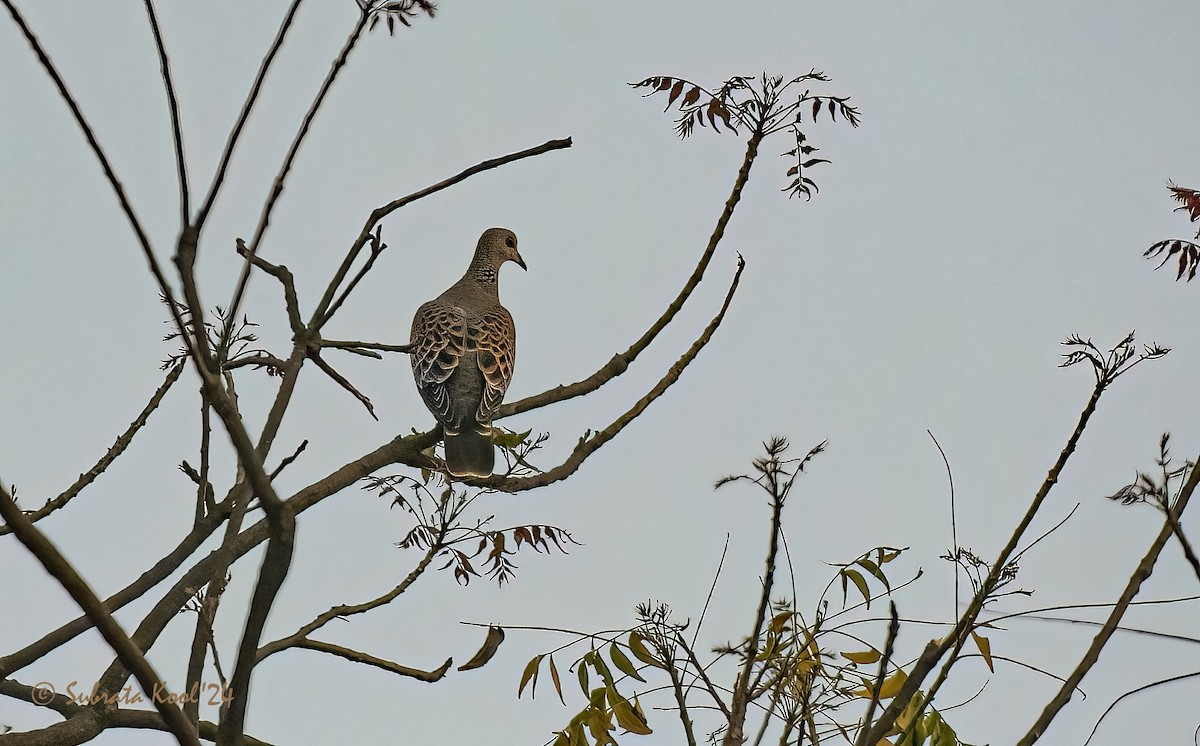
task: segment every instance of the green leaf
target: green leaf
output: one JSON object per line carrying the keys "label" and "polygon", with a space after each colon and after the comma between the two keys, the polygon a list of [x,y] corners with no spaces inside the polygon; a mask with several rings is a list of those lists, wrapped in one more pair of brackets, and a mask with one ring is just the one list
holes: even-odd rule
{"label": "green leaf", "polygon": [[494,444],[502,448],[510,449],[515,448],[524,442],[533,431],[528,430],[523,433],[519,433],[498,429],[494,430],[492,439]]}
{"label": "green leaf", "polygon": [[666,666],[656,658],[650,650],[645,645],[643,636],[634,631],[629,634],[628,645],[631,651],[638,660],[651,666],[665,670]]}
{"label": "green leaf", "polygon": [[563,695],[560,677],[552,655],[549,659],[549,667],[552,679],[552,682],[560,699],[560,702],[565,705],[565,700]]}
{"label": "green leaf", "polygon": [[639,681],[644,682],[646,681],[637,671],[629,659],[614,642],[610,646],[609,655],[615,666],[623,673]]}
{"label": "green leaf", "polygon": [[653,733],[643,715],[636,710],[631,704],[613,689],[608,695],[617,724],[627,731],[640,735],[646,735]]}
{"label": "green leaf", "polygon": [[580,662],[577,669],[577,677],[583,694],[587,695],[590,690],[589,687],[589,675],[587,669],[588,660],[586,656]]}
{"label": "green leaf", "polygon": [[521,677],[518,692],[518,698],[520,698],[526,685],[532,680],[533,684],[531,691],[531,697],[536,697],[536,683],[538,668],[544,654],[539,654],[529,661],[524,670]]}
{"label": "green leaf", "polygon": [[843,579],[843,591],[845,597],[846,587],[846,577],[851,580],[865,599],[867,608],[870,606],[871,595],[867,584],[861,573],[848,568],[841,571]]}
{"label": "green leaf", "polygon": [[877,564],[868,559],[864,558],[856,562],[884,584],[885,588],[890,592],[890,584],[886,576]]}

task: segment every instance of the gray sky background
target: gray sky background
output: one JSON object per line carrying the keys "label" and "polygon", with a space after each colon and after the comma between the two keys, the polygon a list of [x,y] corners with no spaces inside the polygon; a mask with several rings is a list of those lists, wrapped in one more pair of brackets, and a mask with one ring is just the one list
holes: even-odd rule
{"label": "gray sky background", "polygon": [[[861,129],[823,121],[807,133],[833,163],[815,172],[821,191],[809,204],[784,197],[786,136],[767,142],[728,235],[697,294],[660,340],[627,374],[597,394],[504,422],[554,434],[539,464],[557,464],[585,429],[603,427],[652,386],[716,312],[741,251],[748,267],[724,326],[677,385],[567,482],[516,497],[493,495],[480,510],[503,526],[536,521],[568,528],[583,545],[566,557],[519,554],[517,580],[501,590],[481,578],[460,589],[448,573],[430,574],[392,606],[325,629],[320,636],[422,669],[469,658],[483,633],[458,621],[600,629],[632,625],[634,604],[652,597],[695,619],[729,533],[729,555],[702,637],[711,645],[742,637],[752,614],[767,527],[763,500],[738,486],[713,493],[714,479],[744,470],[771,434],[790,436],[798,452],[829,438],[789,510],[788,533],[802,606],[811,609],[833,569],[876,545],[911,546],[894,575],[926,574],[896,597],[903,616],[948,619],[953,609],[948,488],[931,429],[954,467],[960,543],[993,558],[1056,457],[1092,387],[1087,369],[1058,370],[1061,339],[1076,332],[1107,348],[1131,330],[1174,351],[1121,380],[1108,395],[1031,535],[1046,530],[1079,504],[1073,519],[1024,558],[1019,585],[1037,593],[997,603],[996,610],[1114,600],[1160,524],[1152,509],[1123,508],[1102,498],[1153,465],[1160,432],[1173,432],[1176,457],[1195,457],[1200,441],[1193,385],[1200,358],[1193,325],[1199,293],[1139,256],[1154,240],[1191,234],[1164,185],[1200,183],[1200,156],[1190,144],[1200,109],[1188,62],[1200,7],[1186,2],[1107,3],[613,3],[442,1],[439,14],[389,38],[381,28],[361,41],[301,152],[260,253],[294,271],[303,308],[310,309],[371,209],[486,159],[570,135],[575,146],[476,177],[385,219],[386,252],[326,336],[404,343],[414,308],[460,276],[480,231],[495,224],[515,229],[530,271],[504,270],[502,296],[521,333],[511,400],[586,376],[647,329],[690,272],[732,183],[744,144],[705,130],[679,143],[657,97],[644,101],[625,83],[665,73],[713,85],[734,74],[828,72],[827,92],[851,96],[864,115]],[[30,509],[66,487],[112,444],[160,382],[165,310],[94,157],[12,22],[0,22],[0,475]],[[437,742],[542,743],[583,704],[575,688],[564,709],[543,680],[537,701],[514,697],[524,662],[566,638],[515,631],[488,667],[430,686],[304,650],[279,654],[257,670],[248,731],[274,744]],[[152,41],[140,3],[20,3],[90,119],[164,260],[177,232],[177,200],[167,112]],[[64,512],[40,523],[103,596],[125,585],[190,528],[194,490],[175,465],[195,456],[199,431],[195,377],[189,370],[127,454]],[[250,235],[285,148],[356,15],[351,0],[303,6],[237,154],[200,251],[206,305],[226,304],[239,268],[233,239]],[[284,4],[159,3],[181,105],[193,194],[202,193]],[[354,488],[301,515],[295,564],[265,633],[278,638],[332,605],[369,599],[396,585],[416,557],[393,546],[411,524],[379,498]],[[431,424],[401,356],[378,362],[347,355],[333,362],[375,401],[379,423],[325,377],[306,371],[272,460],[309,438],[309,450],[279,478],[285,495],[401,433]],[[1114,697],[1147,682],[1200,669],[1195,645],[1119,634],[1047,738],[1079,744]],[[72,602],[13,539],[0,542],[0,649],[9,653],[78,614]],[[1003,662],[981,696],[946,717],[970,743],[1007,743],[1025,731],[1059,683]],[[1093,744],[1192,742],[1197,684],[1183,682],[1128,701],[1104,722]],[[1092,637],[1088,627],[1021,620],[991,634],[992,651],[1065,676]],[[18,674],[20,681],[91,684],[112,655],[90,634]],[[269,349],[282,352],[290,337],[275,284],[257,276],[246,309]],[[1195,594],[1197,585],[1176,546],[1168,546],[1143,599]],[[192,617],[180,617],[150,655],[169,682],[181,682]],[[1129,613],[1128,625],[1195,635],[1196,602]],[[256,564],[237,564],[220,634],[229,667],[242,621],[229,613],[253,582]],[[260,422],[271,381],[243,370],[239,394],[251,422]],[[972,661],[941,695],[942,707],[971,697],[985,681],[986,668]],[[0,699],[0,721],[22,730],[55,721],[52,713]],[[674,715],[651,714],[655,735],[622,743],[679,744]],[[909,626],[900,635],[901,655],[915,655],[938,628]],[[108,733],[97,743],[164,744],[165,734]],[[157,593],[117,615],[133,625]],[[880,645],[882,624],[863,633]]]}

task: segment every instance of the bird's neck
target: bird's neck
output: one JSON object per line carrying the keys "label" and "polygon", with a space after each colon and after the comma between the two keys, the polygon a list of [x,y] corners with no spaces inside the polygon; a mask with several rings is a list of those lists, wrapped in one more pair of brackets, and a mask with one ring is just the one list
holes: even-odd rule
{"label": "bird's neck", "polygon": [[494,295],[498,295],[498,270],[489,264],[480,262],[471,264],[467,271],[459,281],[458,285],[471,285],[487,289]]}

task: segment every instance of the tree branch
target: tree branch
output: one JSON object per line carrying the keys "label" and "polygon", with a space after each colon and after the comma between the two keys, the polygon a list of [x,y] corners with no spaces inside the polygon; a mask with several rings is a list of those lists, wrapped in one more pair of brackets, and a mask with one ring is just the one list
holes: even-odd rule
{"label": "tree branch", "polygon": [[[158,407],[168,390],[178,379],[184,367],[183,362],[174,366],[138,416],[93,467],[83,474],[65,491],[36,510],[26,514],[30,522],[36,522],[52,512],[63,507],[108,468],[114,460],[122,454],[131,443],[135,435],[146,423],[150,415]],[[0,536],[12,533],[12,529],[7,525],[0,525]]]}
{"label": "tree branch", "polygon": [[430,683],[440,680],[452,665],[453,659],[448,659],[438,668],[432,671],[427,671],[406,666],[361,652],[326,642],[305,639],[296,643],[294,647],[322,652],[344,658],[353,662],[374,666],[397,674]]}
{"label": "tree branch", "polygon": [[168,101],[176,161],[180,198],[181,226],[188,226],[190,215],[189,188],[178,102],[172,80],[169,61],[153,5],[153,0],[145,0],[145,7],[159,57],[160,71]]}
{"label": "tree branch", "polygon": [[736,291],[745,262],[739,254],[738,268],[720,310],[703,332],[684,355],[678,360],[649,392],[626,412],[602,431],[579,443],[568,458],[560,465],[540,474],[523,478],[503,477],[495,476],[480,480],[469,479],[464,481],[474,486],[487,487],[510,493],[535,489],[565,479],[575,472],[589,456],[613,438],[626,426],[644,412],[647,407],[677,381],[685,368],[691,363],[710,340],[722,321]]}
{"label": "tree branch", "polygon": [[590,393],[624,372],[628,367],[677,314],[701,280],[719,243],[722,239],[747,182],[761,141],[761,135],[754,135],[749,138],[744,158],[731,191],[707,244],[696,266],[678,295],[654,324],[625,352],[616,355],[606,364],[589,377],[575,383],[560,386],[515,402],[500,405],[494,418],[499,419],[528,411],[571,398]]}
{"label": "tree branch", "polygon": [[1169,511],[1170,516],[1135,569],[1120,597],[1084,655],[1027,733],[1017,742],[1017,746],[1030,746],[1042,736],[1052,721],[1065,706],[1080,683],[1097,660],[1144,582],[1152,573],[1160,553],[1173,534],[1172,519],[1177,522],[1200,481],[1200,468],[1194,467],[1174,506]]}
{"label": "tree branch", "polygon": [[231,320],[236,316],[246,289],[250,268],[249,257],[256,255],[263,236],[267,230],[273,209],[281,194],[300,147],[308,134],[312,123],[337,77],[357,43],[371,14],[366,9],[360,8],[358,20],[348,36],[303,118],[299,129],[292,142],[271,188],[249,246],[246,265],[244,264],[229,306],[230,315],[220,337],[227,343],[231,330]]}
{"label": "tree branch", "polygon": [[280,48],[298,10],[301,0],[293,0],[268,50],[261,63],[246,100],[231,130],[207,195],[194,223],[197,230],[202,229],[224,181],[229,163],[250,113],[260,95],[265,78]]}
{"label": "tree branch", "polygon": [[[71,565],[42,533],[22,513],[5,489],[0,489],[0,512],[16,536],[73,598],[80,607],[94,622],[96,627],[123,663],[134,674],[145,693],[164,692],[168,689],[147,660],[105,608],[103,603]],[[199,742],[195,732],[179,708],[169,703],[165,697],[150,697],[171,732],[180,743],[198,746]]]}
{"label": "tree branch", "polygon": [[538,146],[481,162],[462,171],[456,175],[382,206],[372,212],[325,291],[310,320],[310,326],[318,330],[333,316],[330,306],[336,293],[362,248],[369,242],[373,229],[381,219],[399,208],[452,186],[476,174],[519,160],[543,154],[555,150],[572,147],[571,138],[552,140]]}
{"label": "tree branch", "polygon": [[440,540],[432,543],[413,570],[392,590],[370,601],[354,605],[342,605],[336,606],[321,614],[289,636],[276,640],[261,647],[258,652],[259,662],[276,653],[291,647],[296,647],[310,634],[335,618],[341,618],[366,612],[389,603],[407,590],[425,571],[434,557],[443,547]]}

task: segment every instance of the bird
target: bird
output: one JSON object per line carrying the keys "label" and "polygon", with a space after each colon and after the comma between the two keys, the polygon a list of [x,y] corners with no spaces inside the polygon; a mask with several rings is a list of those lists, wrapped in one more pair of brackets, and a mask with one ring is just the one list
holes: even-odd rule
{"label": "bird", "polygon": [[421,305],[415,313],[410,334],[410,359],[417,388],[426,406],[442,426],[446,469],[453,477],[487,477],[491,475],[495,463],[491,421],[504,396],[512,378],[516,352],[516,330],[511,314],[499,303],[498,280],[500,267],[510,260],[527,271],[526,265],[518,251],[516,234],[505,228],[490,228],[482,233],[465,275],[436,298]]}

